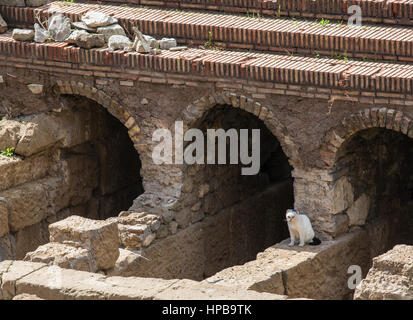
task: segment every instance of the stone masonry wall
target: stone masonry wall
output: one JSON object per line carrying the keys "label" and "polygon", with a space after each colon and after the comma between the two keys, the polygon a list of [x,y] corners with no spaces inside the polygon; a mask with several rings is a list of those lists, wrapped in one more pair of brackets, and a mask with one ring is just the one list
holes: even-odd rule
{"label": "stone masonry wall", "polygon": [[[356,92],[364,98],[349,96],[345,99],[338,98],[329,102],[327,98],[334,94],[338,96],[345,91],[329,89],[276,84],[280,89],[266,88],[264,83],[243,81],[235,83],[191,76],[191,80],[185,79],[186,75],[139,71],[133,76],[122,74],[115,67],[86,66],[80,73],[75,67],[53,62],[50,66],[37,66],[28,73],[19,68],[19,64],[27,68],[27,64],[16,61],[2,66],[2,82],[0,88],[3,99],[1,105],[2,114],[20,115],[33,113],[37,110],[50,110],[61,94],[81,94],[97,101],[129,128],[129,135],[139,153],[142,163],[141,173],[145,192],[130,209],[139,212],[142,207],[142,200],[146,201],[145,207],[154,213],[163,216],[174,215],[176,211],[174,206],[182,196],[183,180],[182,169],[177,166],[157,166],[152,163],[151,154],[154,144],[151,140],[153,131],[157,128],[172,128],[175,120],[183,120],[185,125],[189,127],[209,109],[218,104],[227,104],[244,110],[259,117],[280,143],[281,147],[294,169],[295,207],[310,216],[317,232],[328,238],[342,233],[342,215],[331,215],[336,191],[342,188],[334,182],[341,174],[332,170],[337,148],[329,142],[337,138],[330,133],[349,123],[347,119],[365,110],[379,110],[381,106],[391,105],[397,112],[392,114],[392,121],[404,124],[398,126],[399,130],[409,130],[410,123],[396,117],[400,111],[408,119],[413,116],[407,105],[408,99],[401,104],[397,97],[380,97]],[[45,85],[42,94],[33,94],[26,88],[31,82]],[[313,88],[315,93],[308,95]],[[65,71],[65,80],[61,79]],[[168,236],[172,234],[168,227]]]}
{"label": "stone masonry wall", "polygon": [[371,251],[372,257],[376,256],[388,250],[398,243],[411,244],[413,240],[412,235],[413,217],[411,213],[413,192],[411,161],[413,154],[413,141],[407,136],[397,132],[386,129],[375,128],[361,131],[356,134],[341,147],[336,166],[344,173],[341,178],[343,190],[347,194],[346,198],[347,202],[346,214],[348,218],[348,228],[353,228],[359,226],[365,226],[371,238],[381,240],[372,243]]}
{"label": "stone masonry wall", "polygon": [[49,234],[48,225],[71,215],[78,215],[95,219],[103,219],[116,215],[122,210],[128,209],[137,195],[143,191],[139,183],[139,158],[130,141],[128,136],[116,122],[107,115],[106,111],[97,109],[96,105],[84,99],[62,98],[60,103],[52,111],[0,120],[0,150],[13,147],[16,156],[10,157],[0,156],[0,176],[4,182],[0,188],[0,260],[13,258],[22,259],[27,252],[35,249],[40,245],[48,242]]}

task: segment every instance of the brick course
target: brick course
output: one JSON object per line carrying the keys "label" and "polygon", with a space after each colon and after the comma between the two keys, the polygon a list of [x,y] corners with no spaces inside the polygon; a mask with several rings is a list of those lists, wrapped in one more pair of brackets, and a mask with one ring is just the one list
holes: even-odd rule
{"label": "brick course", "polygon": [[349,28],[346,24],[330,23],[324,27],[315,21],[297,21],[284,19],[252,18],[242,16],[207,13],[187,12],[133,7],[107,6],[102,7],[86,4],[73,4],[69,6],[65,6],[54,3],[37,9],[1,7],[0,12],[11,25],[33,24],[35,15],[44,20],[55,12],[63,13],[70,17],[72,21],[78,21],[83,13],[94,8],[116,17],[126,30],[132,35],[132,26],[138,26],[140,30],[146,33],[160,37],[176,37],[180,43],[192,45],[204,45],[206,41],[211,41],[216,44],[231,49],[252,49],[264,51],[286,52],[290,54],[298,53],[308,55],[315,53],[328,56],[339,57],[356,57],[362,59],[402,61],[413,61],[413,31],[410,27],[377,26],[371,25],[360,28]]}
{"label": "brick course", "polygon": [[236,14],[254,13],[272,17],[287,16],[287,17],[320,18],[347,20],[349,16],[347,12],[348,7],[355,5],[359,5],[362,10],[362,14],[364,22],[397,24],[406,25],[412,25],[413,13],[413,0],[408,0],[401,2],[397,0],[382,1],[372,0],[320,0],[316,1],[308,0],[195,0],[110,0],[99,0],[98,2],[108,4],[113,3],[120,4],[141,5],[185,10],[186,9],[208,10]]}
{"label": "brick course", "polygon": [[[52,72],[60,72],[105,78],[116,78],[124,80],[168,83],[174,78],[184,79],[186,85],[199,83],[206,86],[209,81],[215,83],[216,87],[240,88],[244,85],[246,89],[251,88],[257,93],[257,87],[279,90],[280,94],[299,91],[297,85],[331,89],[329,99],[337,100],[358,101],[362,91],[375,93],[376,103],[403,103],[403,100],[410,100],[411,96],[404,95],[412,93],[413,65],[404,65],[356,61],[342,61],[334,59],[321,59],[270,54],[193,49],[180,52],[162,51],[161,55],[150,55],[120,51],[110,52],[105,49],[96,49],[86,50],[63,43],[40,44],[14,41],[9,34],[0,36],[0,65],[13,65],[18,68],[34,69]],[[315,97],[314,89],[310,91],[300,96]],[[241,79],[247,81],[243,84],[234,83],[234,79]],[[276,87],[280,84],[290,84],[281,90]],[[383,93],[393,93],[390,95],[383,95]],[[248,80],[252,85],[248,86]]]}

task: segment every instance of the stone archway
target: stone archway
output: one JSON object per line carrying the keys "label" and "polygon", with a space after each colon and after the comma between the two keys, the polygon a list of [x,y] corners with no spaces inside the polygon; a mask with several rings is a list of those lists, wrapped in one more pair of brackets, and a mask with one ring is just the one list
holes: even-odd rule
{"label": "stone archway", "polygon": [[404,134],[413,139],[413,126],[412,119],[400,111],[385,107],[383,108],[368,108],[352,114],[348,116],[337,126],[328,131],[323,140],[320,154],[323,161],[327,166],[332,167],[335,162],[338,150],[345,140],[349,139],[352,135],[361,130],[374,127],[381,128],[385,128],[399,132]]}
{"label": "stone archway", "polygon": [[116,118],[127,127],[129,136],[134,143],[137,144],[142,141],[141,129],[131,114],[121,105],[117,101],[113,99],[104,92],[94,87],[88,85],[81,82],[69,81],[65,81],[59,80],[55,83],[57,83],[59,90],[60,94],[71,94],[83,96],[93,100],[104,107]]}
{"label": "stone archway", "polygon": [[[182,166],[182,195],[180,201],[181,209],[176,212],[175,219],[179,229],[186,229],[200,222],[203,231],[201,244],[204,254],[204,265],[203,276],[207,277],[226,267],[244,263],[255,258],[257,253],[288,237],[287,227],[284,221],[286,209],[293,207],[293,180],[291,176],[291,168],[288,161],[288,154],[284,153],[283,144],[293,154],[288,144],[284,129],[269,109],[252,99],[233,93],[223,93],[204,96],[187,107],[179,119],[183,119],[185,129],[196,128],[202,131],[205,138],[207,129],[232,129],[260,129],[261,160],[260,171],[252,176],[242,176],[240,164],[198,164]],[[282,142],[277,137],[281,136]]]}
{"label": "stone archway", "polygon": [[192,127],[203,115],[207,111],[217,105],[226,105],[243,110],[255,116],[262,121],[268,129],[277,139],[280,143],[284,152],[291,162],[296,162],[299,157],[298,151],[288,136],[285,126],[281,123],[270,109],[269,107],[264,106],[258,101],[245,95],[239,94],[232,92],[224,91],[222,92],[217,92],[206,95],[193,102],[192,104],[188,105],[178,119],[183,119],[186,128]]}
{"label": "stone archway", "polygon": [[[324,200],[318,202],[318,210],[323,213],[318,220],[319,228],[334,236],[350,231],[355,228],[362,227],[370,230],[371,238],[380,239],[372,250],[372,256],[377,255],[397,243],[409,241],[408,237],[400,235],[411,233],[411,229],[407,230],[411,224],[407,214],[412,198],[412,186],[410,164],[413,157],[411,150],[413,146],[413,124],[412,119],[401,111],[388,108],[370,108],[352,114],[347,117],[337,126],[331,129],[325,136],[321,150],[321,157],[328,167],[324,172],[325,181],[319,181],[317,192]],[[313,198],[309,187],[307,198]],[[311,184],[310,180],[305,180],[303,184]],[[395,239],[395,234],[400,234],[399,238]]]}
{"label": "stone archway", "polygon": [[[72,84],[70,89],[61,90],[57,108],[9,119],[2,119],[2,129],[1,149],[12,146],[16,154],[8,158],[3,156],[0,160],[1,172],[0,176],[8,181],[0,187],[0,216],[2,223],[0,234],[0,259],[9,258],[22,258],[27,252],[48,241],[48,225],[71,215],[77,215],[94,219],[104,219],[118,215],[120,211],[128,210],[137,196],[143,192],[140,175],[141,164],[138,153],[131,138],[137,136],[133,119],[127,118],[122,123],[98,103],[102,98],[90,99]],[[95,92],[91,87],[90,92]]]}

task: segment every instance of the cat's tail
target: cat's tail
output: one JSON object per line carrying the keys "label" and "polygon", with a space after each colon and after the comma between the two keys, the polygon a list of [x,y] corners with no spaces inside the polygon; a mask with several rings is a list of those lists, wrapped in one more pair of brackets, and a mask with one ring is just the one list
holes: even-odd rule
{"label": "cat's tail", "polygon": [[315,236],[309,244],[310,245],[317,245],[321,244],[321,240],[316,237]]}

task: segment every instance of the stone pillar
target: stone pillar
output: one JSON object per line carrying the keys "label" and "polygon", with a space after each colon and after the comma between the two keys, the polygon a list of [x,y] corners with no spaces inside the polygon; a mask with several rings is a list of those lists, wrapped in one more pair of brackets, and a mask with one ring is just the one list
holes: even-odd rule
{"label": "stone pillar", "polygon": [[354,193],[353,188],[349,180],[345,175],[345,169],[338,172],[333,172],[316,168],[295,168],[292,173],[294,178],[295,209],[303,213],[308,215],[312,222],[313,227],[317,234],[326,239],[334,238],[348,231],[349,225],[349,218],[346,211],[354,201]]}

